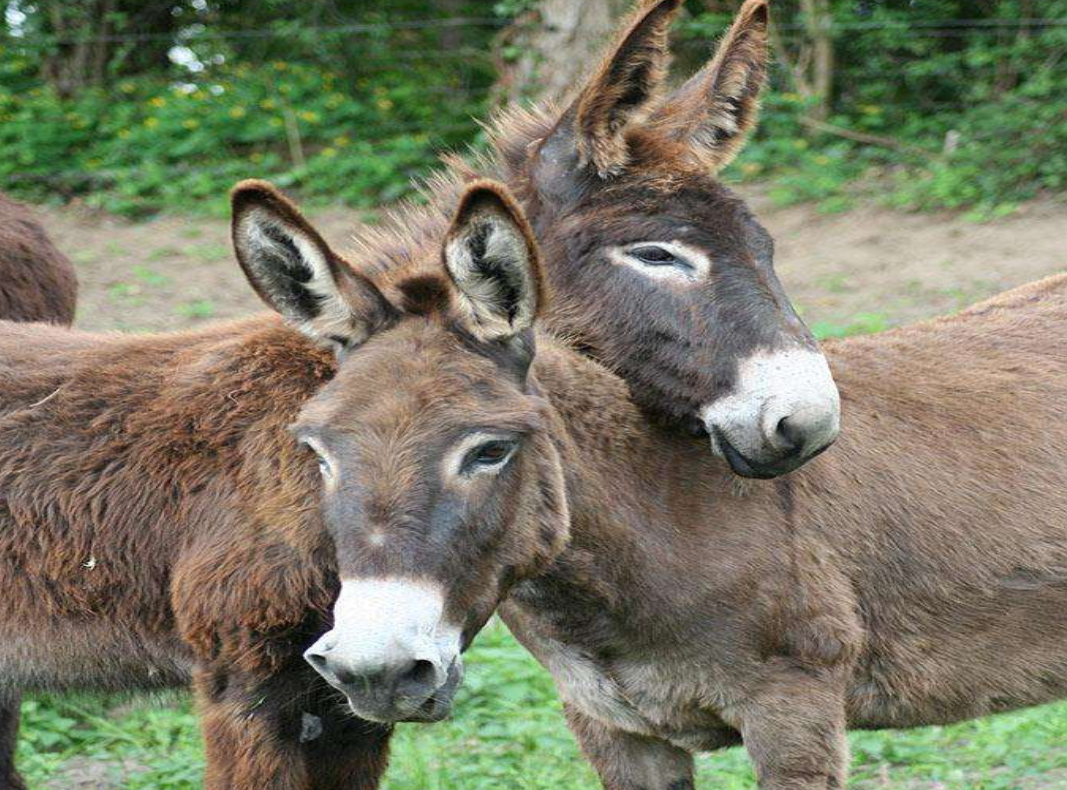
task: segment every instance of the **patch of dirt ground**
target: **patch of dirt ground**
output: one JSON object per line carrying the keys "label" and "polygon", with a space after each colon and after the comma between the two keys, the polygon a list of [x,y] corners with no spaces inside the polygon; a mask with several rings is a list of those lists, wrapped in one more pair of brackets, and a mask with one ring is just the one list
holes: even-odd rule
{"label": "patch of dirt ground", "polygon": [[[867,205],[844,214],[822,215],[810,206],[776,208],[756,190],[747,195],[756,212],[777,241],[777,269],[791,297],[809,322],[848,327],[861,315],[878,325],[903,323],[954,310],[992,294],[1052,273],[1067,271],[1067,201],[1046,200],[1030,203],[1009,217],[981,225],[949,214],[907,214]],[[77,324],[86,329],[162,330],[192,326],[214,319],[236,317],[261,308],[236,266],[229,245],[227,221],[219,219],[167,216],[138,224],[68,208],[41,210],[43,222],[58,244],[75,262],[82,285]],[[313,218],[329,241],[344,250],[356,213],[345,208],[318,212]]]}

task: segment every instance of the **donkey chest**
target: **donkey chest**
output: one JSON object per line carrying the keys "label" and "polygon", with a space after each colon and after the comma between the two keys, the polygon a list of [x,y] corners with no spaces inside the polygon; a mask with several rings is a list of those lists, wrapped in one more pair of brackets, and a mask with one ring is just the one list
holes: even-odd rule
{"label": "donkey chest", "polygon": [[701,674],[690,662],[667,660],[648,661],[634,660],[600,661],[578,648],[543,638],[538,645],[538,656],[553,676],[562,699],[584,715],[610,727],[632,733],[661,738],[688,750],[698,751],[719,744],[718,733],[727,727],[708,702],[715,694]]}

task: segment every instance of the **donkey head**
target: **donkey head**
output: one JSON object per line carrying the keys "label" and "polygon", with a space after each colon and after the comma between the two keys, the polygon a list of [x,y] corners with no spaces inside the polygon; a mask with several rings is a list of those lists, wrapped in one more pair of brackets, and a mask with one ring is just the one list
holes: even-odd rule
{"label": "donkey head", "polygon": [[812,336],[793,309],[773,270],[773,241],[743,204],[715,176],[734,157],[756,120],[758,98],[767,69],[767,0],[747,0],[709,64],[666,97],[659,90],[666,69],[668,28],[681,0],[644,2],[612,52],[548,132],[536,116],[518,115],[502,122],[496,145],[525,193],[527,207],[547,261],[546,272],[555,307],[546,319],[554,330],[572,336],[583,349],[604,362],[628,382],[635,401],[654,414],[710,437],[712,448],[741,476],[770,477],[793,470],[829,445],[839,430],[839,397],[827,365]]}
{"label": "donkey head", "polygon": [[536,252],[528,226],[504,188],[487,181],[470,185],[441,244],[428,253],[445,260],[378,287],[339,259],[285,198],[261,182],[245,182],[234,193],[234,239],[240,263],[255,289],[272,308],[317,342],[335,348],[339,356],[338,374],[304,408],[292,430],[317,458],[321,472],[323,518],[334,543],[341,585],[332,627],[304,654],[314,668],[345,695],[356,714],[374,721],[435,720],[447,714],[462,672],[460,655],[513,583],[537,572],[563,548],[569,532],[561,462],[546,430],[550,413],[527,376],[535,348],[531,326],[541,297]]}

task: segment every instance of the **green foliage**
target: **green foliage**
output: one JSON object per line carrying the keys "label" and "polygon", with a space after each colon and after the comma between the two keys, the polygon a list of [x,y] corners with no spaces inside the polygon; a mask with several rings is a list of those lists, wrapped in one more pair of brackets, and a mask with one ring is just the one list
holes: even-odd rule
{"label": "green foliage", "polygon": [[[759,131],[731,171],[738,179],[771,179],[771,195],[781,203],[812,200],[831,211],[847,207],[854,182],[872,184],[892,206],[924,210],[970,208],[977,219],[1011,211],[1017,203],[1041,192],[1063,192],[1067,175],[1067,0],[986,0],[979,2],[924,0],[902,3],[830,0],[835,59],[833,96],[825,122],[836,128],[881,140],[863,142],[803,125],[800,120],[811,113],[812,103],[801,96],[782,60],[776,63]],[[804,18],[790,0],[774,4],[786,56],[802,43]],[[685,40],[704,41],[728,22],[728,14],[698,14],[684,29]],[[1038,20],[1029,26],[1022,19]]]}
{"label": "green foliage", "polygon": [[[226,189],[243,176],[269,177],[312,198],[340,200],[363,207],[384,204],[410,192],[410,178],[432,168],[437,153],[479,139],[474,117],[484,117],[494,76],[491,54],[498,26],[534,7],[536,0],[446,0],[310,0],[297,10],[286,0],[222,3],[174,0],[171,13],[146,18],[137,3],[122,0],[105,27],[89,25],[96,0],[10,2],[26,19],[0,41],[0,185],[37,200],[79,197],[113,211],[136,215],[166,208],[221,210]],[[967,209],[978,219],[1003,213],[1040,192],[1063,192],[1067,169],[1067,0],[828,0],[834,56],[833,92],[824,113],[795,76],[812,38],[798,0],[775,0],[778,54],[759,132],[730,172],[732,178],[768,180],[778,202],[815,201],[826,211],[843,211],[864,188],[896,206],[917,209]],[[675,37],[681,68],[696,68],[729,22],[735,0],[692,1]],[[53,29],[63,18],[68,29],[117,34],[117,41],[85,38],[105,64],[101,74],[85,74],[75,90],[52,74],[81,46]],[[166,52],[178,53],[182,65],[168,62]]]}
{"label": "green foliage", "polygon": [[817,339],[839,338],[855,335],[872,334],[884,331],[891,326],[890,318],[882,313],[861,313],[855,315],[849,323],[841,325],[827,322],[812,322],[810,329]]}
{"label": "green foliage", "polygon": [[[473,134],[470,116],[481,111],[478,105],[427,102],[426,82],[391,73],[343,87],[337,73],[312,65],[276,61],[260,66],[220,66],[199,83],[175,83],[153,76],[124,79],[118,85],[121,101],[98,89],[89,89],[66,101],[44,86],[24,92],[0,88],[0,181],[10,182],[23,194],[43,200],[54,194],[85,195],[91,204],[129,215],[165,207],[195,208],[222,198],[238,178],[270,176],[283,186],[297,188],[309,196],[326,196],[367,207],[402,196],[410,178],[424,169],[440,145],[458,145]],[[439,87],[448,88],[448,80],[438,79]]]}
{"label": "green foliage", "polygon": [[[386,22],[398,16],[433,17],[439,14],[420,2],[309,2],[299,15],[287,1],[191,5],[175,0],[177,59],[186,65],[163,62],[130,74],[126,50],[109,51],[108,77],[101,82],[86,82],[72,92],[42,77],[51,59],[65,56],[44,26],[47,16],[22,3],[29,16],[21,35],[0,39],[0,185],[32,199],[83,197],[91,204],[124,214],[142,214],[165,208],[222,210],[229,187],[241,177],[268,177],[311,198],[322,197],[367,207],[393,201],[409,191],[411,177],[425,172],[442,149],[459,147],[475,138],[494,75],[485,52],[494,27],[407,27]],[[460,1],[451,3],[457,14],[473,10]]]}
{"label": "green foliage", "polygon": [[[393,756],[385,790],[497,790],[504,787],[525,790],[596,790],[599,785],[568,732],[550,679],[497,623],[480,636],[469,657],[468,673],[452,720],[436,725],[401,725],[394,743]],[[132,703],[111,699],[41,697],[25,702],[25,722],[19,756],[33,788],[57,790],[71,785],[67,771],[112,766],[114,784],[103,786],[133,790],[197,790],[204,761],[194,718],[186,701],[164,708],[158,703]],[[1060,786],[1067,767],[1067,703],[944,727],[852,734],[853,786],[859,790],[906,790],[936,786],[948,790],[1000,790]],[[755,790],[755,782],[744,750],[735,748],[698,759],[698,786],[726,790]]]}

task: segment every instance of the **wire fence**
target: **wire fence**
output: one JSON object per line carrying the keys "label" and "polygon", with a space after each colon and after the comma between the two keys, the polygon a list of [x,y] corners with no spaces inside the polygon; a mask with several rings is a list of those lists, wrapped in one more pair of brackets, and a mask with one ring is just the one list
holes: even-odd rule
{"label": "wire fence", "polygon": [[[293,38],[293,30],[283,28],[260,28],[214,31],[199,23],[195,23],[176,32],[65,36],[61,37],[41,36],[35,37],[9,33],[4,38],[8,44],[33,48],[94,43],[141,43],[172,40],[175,44],[260,38]],[[834,20],[821,28],[831,33],[854,31],[890,30],[917,36],[930,34],[922,31],[947,33],[954,31],[986,32],[992,30],[1033,29],[1067,27],[1067,18],[1020,18],[1016,19],[935,19],[856,21]],[[461,18],[398,20],[389,22],[334,25],[312,25],[301,28],[301,35],[393,33],[398,31],[469,28],[505,28],[513,22],[505,18]],[[775,26],[779,31],[805,32],[810,29],[806,24],[776,22]]]}
{"label": "wire fence", "polygon": [[[186,47],[217,42],[259,40],[306,40],[310,37],[372,37],[382,39],[408,32],[502,29],[514,21],[495,17],[465,17],[415,19],[303,27],[297,32],[290,27],[212,30],[197,22],[167,33],[143,33],[54,37],[12,33],[0,37],[0,56],[7,50],[39,51],[74,45],[167,42]],[[835,19],[820,30],[832,36],[878,32],[892,33],[897,40],[993,38],[1067,28],[1067,18],[1035,18],[1009,19],[927,19],[893,20]],[[445,48],[440,47],[361,54],[359,61],[360,76],[370,76],[396,68],[398,64],[444,64],[455,76],[455,85],[426,85],[420,89],[428,99],[469,100],[474,95],[471,68],[492,65],[499,55],[488,48],[463,47]],[[381,122],[359,138],[371,143],[395,135],[418,133],[439,141],[461,134],[473,135],[477,127],[473,118],[469,122],[428,126],[425,122]],[[965,74],[972,79],[992,82],[1000,76],[1003,63],[992,62],[925,68],[919,73],[902,70],[899,79],[918,81]],[[82,183],[105,184],[122,176],[120,169],[37,173],[10,173],[4,177],[13,182],[33,180],[48,183]],[[776,23],[778,41],[789,47],[807,39],[810,32],[804,23]],[[835,77],[843,82],[886,74],[883,67],[838,64]],[[4,123],[25,125],[29,134],[32,126],[71,126],[70,117],[34,117],[26,119],[10,118]],[[947,101],[942,98],[924,101],[923,107],[939,111],[960,111],[972,106],[966,100]],[[691,38],[678,44],[678,52],[692,54],[711,49],[716,35],[703,39]],[[787,87],[792,76],[784,63],[776,60],[771,69],[772,84]],[[201,172],[223,174],[232,172],[233,166],[206,169]],[[189,80],[204,80],[206,76],[189,73]],[[1060,60],[1059,56],[1048,63],[1053,68]],[[177,173],[184,165],[172,165]],[[1067,41],[1060,55],[1067,54]],[[1025,110],[1025,101],[1015,105]]]}

